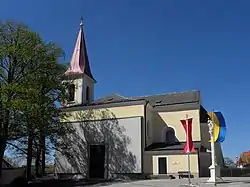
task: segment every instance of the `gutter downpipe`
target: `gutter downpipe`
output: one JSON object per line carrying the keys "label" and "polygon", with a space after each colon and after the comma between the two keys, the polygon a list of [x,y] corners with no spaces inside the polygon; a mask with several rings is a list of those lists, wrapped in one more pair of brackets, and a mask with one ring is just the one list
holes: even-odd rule
{"label": "gutter downpipe", "polygon": [[144,135],[145,139],[144,146],[144,150],[146,148],[147,144],[147,138],[146,140],[147,134],[147,126],[146,128],[147,124],[147,107],[149,103],[149,101],[145,99],[146,102],[144,106],[144,124],[145,128]]}
{"label": "gutter downpipe", "polygon": [[141,159],[142,157],[141,163],[142,173],[144,173],[144,154],[147,143],[147,107],[149,103],[149,101],[145,99],[143,99],[147,102],[144,104],[144,124],[142,124],[142,126],[144,129],[144,146],[142,141],[142,146],[143,150],[142,148]]}

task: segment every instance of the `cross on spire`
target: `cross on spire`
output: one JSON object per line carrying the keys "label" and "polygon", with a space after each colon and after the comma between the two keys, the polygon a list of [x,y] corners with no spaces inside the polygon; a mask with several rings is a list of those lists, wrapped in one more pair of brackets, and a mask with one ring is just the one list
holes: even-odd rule
{"label": "cross on spire", "polygon": [[80,22],[80,26],[83,26],[83,16],[81,16]]}

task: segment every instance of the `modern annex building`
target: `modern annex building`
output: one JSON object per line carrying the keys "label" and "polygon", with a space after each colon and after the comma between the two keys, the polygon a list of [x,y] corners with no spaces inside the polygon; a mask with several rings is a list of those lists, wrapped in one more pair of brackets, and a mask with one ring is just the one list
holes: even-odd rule
{"label": "modern annex building", "polygon": [[[86,47],[83,29],[83,24],[81,23],[75,47],[70,64],[69,68],[65,74],[65,81],[70,81],[69,92],[70,96],[68,100],[62,107],[62,111],[70,114],[66,123],[71,123],[75,129],[74,133],[60,141],[62,145],[61,150],[56,152],[56,173],[64,173],[79,174],[84,177],[93,178],[108,178],[119,175],[145,174],[154,175],[174,175],[181,171],[187,171],[187,154],[182,152],[186,142],[186,133],[180,120],[185,120],[187,116],[192,119],[192,138],[195,152],[191,153],[190,158],[190,167],[192,175],[201,176],[209,176],[209,167],[211,163],[210,147],[207,121],[208,117],[207,111],[202,107],[200,91],[190,91],[178,93],[162,94],[149,96],[131,97],[126,97],[115,94],[94,100],[94,86],[96,81],[92,75]],[[215,147],[217,163],[222,166],[224,162],[220,144],[216,142]]]}

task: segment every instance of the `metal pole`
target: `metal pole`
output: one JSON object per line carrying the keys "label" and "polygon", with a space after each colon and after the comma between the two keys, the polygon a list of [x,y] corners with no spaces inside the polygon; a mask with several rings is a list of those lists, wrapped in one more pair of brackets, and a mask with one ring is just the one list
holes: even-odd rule
{"label": "metal pole", "polygon": [[189,138],[188,140],[189,134],[189,130],[188,119],[188,115],[186,115],[186,119],[187,131],[187,139],[186,137],[187,143],[188,149],[187,149],[188,163],[188,182],[190,186],[191,182],[191,180],[190,177],[191,179],[190,172],[190,155],[189,142]]}
{"label": "metal pole", "polygon": [[[214,109],[212,112],[212,137],[211,135],[212,140],[211,145],[212,159],[212,164],[215,168],[215,150],[214,135]],[[215,175],[216,172],[214,172],[214,174],[215,176],[213,177],[216,177],[216,173]]]}
{"label": "metal pole", "polygon": [[211,137],[211,156],[212,168],[214,171],[210,174],[214,175],[210,177],[213,179],[214,185],[215,187],[216,185],[216,168],[215,153],[215,142],[213,141],[215,141],[214,137],[215,139],[214,134],[214,110],[212,110],[212,116],[211,131],[211,135],[210,133]]}
{"label": "metal pole", "polygon": [[188,173],[189,171],[188,176],[189,184],[191,184],[191,180],[190,171],[190,153],[188,151]]}

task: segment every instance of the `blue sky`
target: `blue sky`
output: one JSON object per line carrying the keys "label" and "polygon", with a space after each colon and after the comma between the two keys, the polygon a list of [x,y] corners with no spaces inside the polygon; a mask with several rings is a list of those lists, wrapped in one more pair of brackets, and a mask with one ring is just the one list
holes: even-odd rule
{"label": "blue sky", "polygon": [[69,1],[48,0],[10,0],[1,2],[0,18],[4,20],[8,19],[22,21],[39,33],[46,41],[54,41],[64,49],[67,55],[65,61],[69,61],[74,45],[79,26],[79,18],[83,15],[88,50],[92,71],[97,81],[96,88],[96,97],[104,96],[113,93],[117,93],[127,96],[145,95],[193,90],[201,90],[203,104],[207,110],[220,110],[225,116],[228,128],[227,138],[223,145],[224,155],[234,157],[250,149],[248,143],[244,144],[243,140],[248,140],[250,129],[248,108],[250,92],[249,76],[250,64],[250,13],[249,9],[250,1],[244,0],[239,1],[227,0],[194,1],[182,0],[178,1],[172,0],[76,0]]}

